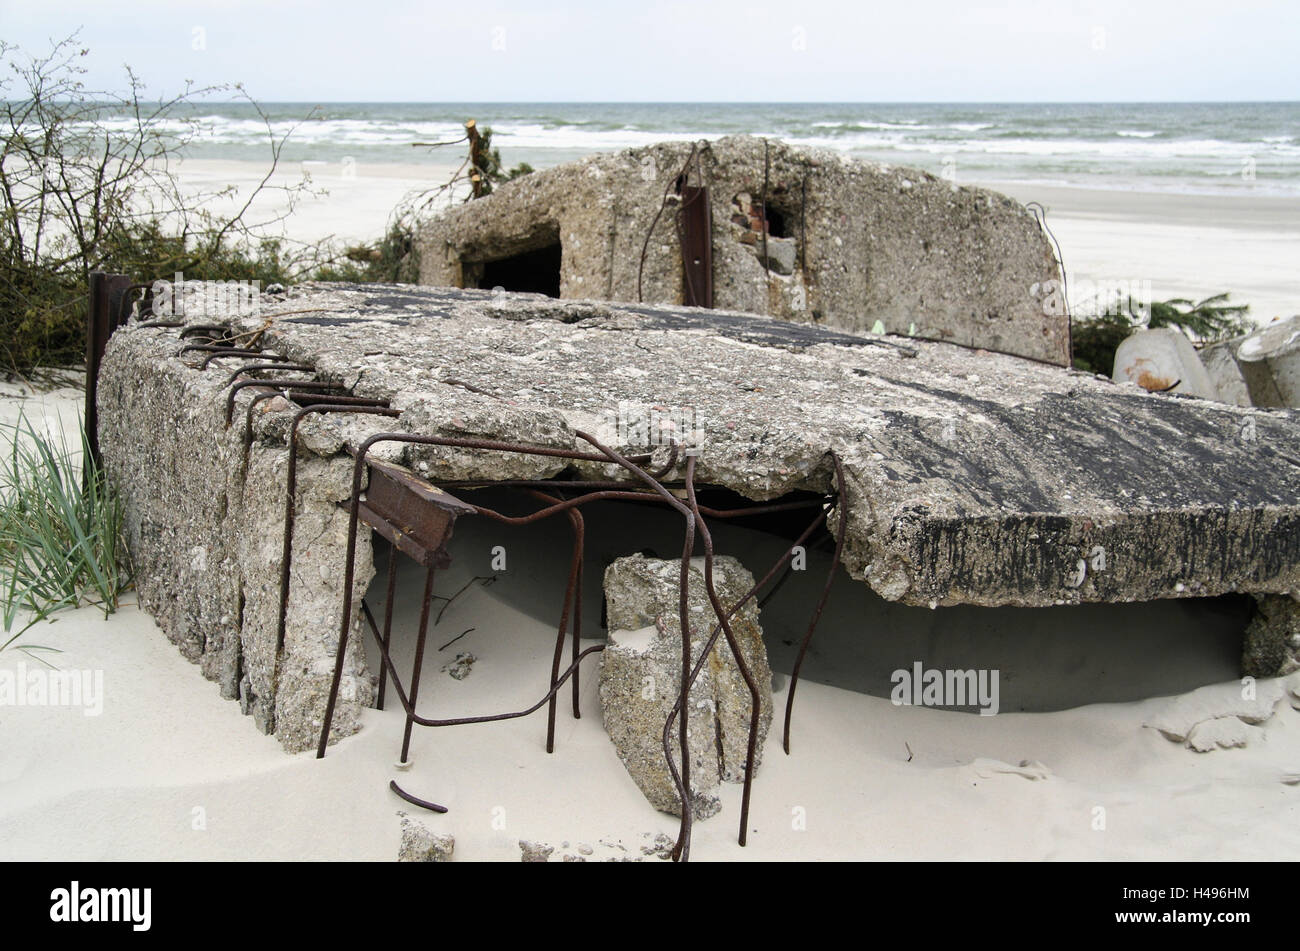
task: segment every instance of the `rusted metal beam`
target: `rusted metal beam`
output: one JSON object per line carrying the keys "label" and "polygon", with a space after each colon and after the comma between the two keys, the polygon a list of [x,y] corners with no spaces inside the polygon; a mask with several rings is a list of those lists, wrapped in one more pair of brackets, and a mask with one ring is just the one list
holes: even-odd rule
{"label": "rusted metal beam", "polygon": [[86,353],[86,393],[84,423],[91,455],[96,467],[103,465],[98,442],[97,386],[100,367],[108,341],[112,334],[124,321],[123,304],[132,285],[131,279],[125,275],[93,272],[90,276]]}
{"label": "rusted metal beam", "polygon": [[679,214],[684,283],[684,301],[685,305],[712,309],[713,305],[713,280],[711,230],[712,226],[709,193],[707,186],[682,185],[681,190],[681,206]]}
{"label": "rusted metal beam", "polygon": [[375,530],[403,553],[423,566],[447,567],[450,563],[444,547],[451,535],[456,518],[475,513],[476,509],[399,467],[376,459],[368,459],[368,489],[359,509],[361,521]]}

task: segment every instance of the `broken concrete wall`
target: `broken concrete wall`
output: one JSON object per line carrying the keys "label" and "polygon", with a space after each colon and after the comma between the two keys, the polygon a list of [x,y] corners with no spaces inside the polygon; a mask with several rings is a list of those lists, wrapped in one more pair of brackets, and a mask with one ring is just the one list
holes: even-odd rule
{"label": "broken concrete wall", "polygon": [[[237,699],[264,732],[273,732],[291,752],[311,748],[318,739],[338,635],[347,512],[336,504],[350,495],[351,466],[333,445],[330,458],[305,458],[299,468],[294,567],[284,649],[277,659],[276,644],[287,460],[283,412],[272,414],[279,431],[265,432],[261,418],[245,465],[241,400],[233,427],[225,424],[227,365],[201,372],[176,356],[179,345],[174,331],[133,328],[113,336],[103,363],[98,394],[100,443],[108,473],[123,493],[127,540],[136,568],[136,587],[142,605],[189,660],[199,664],[205,677],[218,683],[223,697]],[[360,630],[356,616],[332,737],[355,733],[361,707],[371,704],[373,688],[360,648]],[[360,539],[356,589],[359,597],[371,575],[366,533]]]}
{"label": "broken concrete wall", "polygon": [[[805,150],[744,135],[703,143],[697,153],[702,174],[689,179],[710,189],[714,306],[856,332],[874,328],[1021,355],[1063,365],[1069,364],[1068,324],[1059,296],[1059,267],[1034,216],[1012,199],[985,189],[958,186],[920,170],[868,164],[825,150]],[[558,297],[677,304],[685,301],[673,184],[691,157],[692,143],[669,143],[596,156],[510,181],[488,197],[457,207],[426,223],[420,235],[422,283],[446,286],[541,290],[532,284],[510,285],[498,266],[489,274],[484,265],[560,246]],[[767,271],[763,265],[763,217],[768,226]],[[666,192],[671,201],[659,215]]]}
{"label": "broken concrete wall", "polygon": [[[116,333],[106,353],[99,389],[100,441],[110,474],[122,487],[142,602],[184,652],[293,750],[311,745],[323,706],[338,628],[350,446],[379,429],[521,441],[589,452],[580,430],[628,453],[652,450],[656,467],[667,463],[669,448],[647,427],[623,425],[646,407],[687,411],[700,431],[697,484],[727,488],[753,501],[833,489],[832,451],[844,465],[849,505],[830,520],[847,519],[843,567],[886,599],[914,605],[1046,605],[1300,592],[1300,415],[1151,393],[1083,373],[940,343],[889,339],[727,312],[557,301],[535,296],[392,286],[305,285],[220,320],[361,396],[385,398],[403,415],[397,420],[313,421],[304,431],[286,650],[272,673],[290,403],[263,402],[245,467],[240,426],[224,428],[227,363],[202,371],[185,364],[177,331],[129,325]],[[618,466],[520,455],[391,446],[390,458],[435,481],[554,477],[625,478]],[[349,732],[371,694],[356,616],[336,734]],[[363,532],[355,593],[363,591],[372,570]],[[683,478],[680,460],[665,480]],[[239,421],[251,396],[236,400]]]}

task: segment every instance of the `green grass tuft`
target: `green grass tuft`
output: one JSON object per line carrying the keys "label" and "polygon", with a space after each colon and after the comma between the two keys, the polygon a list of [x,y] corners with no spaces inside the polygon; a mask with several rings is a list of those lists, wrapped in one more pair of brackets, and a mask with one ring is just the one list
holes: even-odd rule
{"label": "green grass tuft", "polygon": [[10,647],[30,653],[52,649],[15,643],[31,626],[62,609],[91,604],[100,607],[106,617],[118,607],[120,596],[131,584],[131,570],[124,540],[122,502],[103,470],[92,462],[84,426],[79,425],[75,442],[70,442],[65,432],[49,424],[38,428],[22,415],[15,423],[0,423],[0,529],[0,619],[4,632],[0,637],[0,651]]}

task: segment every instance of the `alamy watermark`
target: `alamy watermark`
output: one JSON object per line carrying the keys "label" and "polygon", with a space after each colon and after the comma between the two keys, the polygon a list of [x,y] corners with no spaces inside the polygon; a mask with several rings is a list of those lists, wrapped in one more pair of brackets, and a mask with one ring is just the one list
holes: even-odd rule
{"label": "alamy watermark", "polygon": [[103,888],[83,887],[79,881],[73,880],[68,888],[57,888],[51,891],[50,920],[57,923],[130,923],[135,932],[149,931],[151,927],[152,888]]}
{"label": "alamy watermark", "polygon": [[194,316],[250,316],[256,312],[261,292],[260,281],[235,280],[227,281],[186,281],[182,272],[176,272],[173,281],[154,281],[151,290],[152,301],[151,310],[155,318]]}
{"label": "alamy watermark", "polygon": [[697,454],[702,447],[704,436],[703,420],[694,406],[677,407],[620,400],[618,404],[615,429],[619,446],[632,448],[679,445],[687,454]]}
{"label": "alamy watermark", "polygon": [[[1070,298],[1075,304],[1076,316],[1133,316],[1144,322],[1151,316],[1152,288],[1150,280],[1128,279],[1077,279],[1070,282]],[[1038,303],[1044,316],[1065,316],[1071,309],[1064,283],[1055,279],[1030,285],[1029,293]]]}
{"label": "alamy watermark", "polygon": [[99,716],[103,711],[104,694],[103,687],[103,670],[63,670],[48,668],[34,668],[29,670],[25,662],[19,661],[14,670],[0,669],[0,707],[15,706],[57,706],[80,707],[85,716]]}
{"label": "alamy watermark", "polygon": [[891,674],[891,701],[895,706],[963,707],[978,707],[981,716],[993,716],[999,712],[999,671],[995,669],[924,669],[922,662],[916,661],[911,670],[897,669]]}

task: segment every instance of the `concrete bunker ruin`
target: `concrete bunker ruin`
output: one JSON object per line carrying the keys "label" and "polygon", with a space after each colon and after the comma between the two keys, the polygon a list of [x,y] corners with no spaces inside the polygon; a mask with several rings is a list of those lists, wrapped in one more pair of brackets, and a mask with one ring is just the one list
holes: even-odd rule
{"label": "concrete bunker ruin", "polygon": [[460,205],[426,222],[420,232],[421,283],[449,287],[534,291],[561,298],[693,305],[752,313],[858,333],[876,329],[1014,354],[1064,366],[1069,364],[1069,320],[1060,301],[1060,269],[1039,222],[1023,205],[993,191],[956,185],[917,169],[886,167],[744,135],[709,142],[671,143],[595,156],[512,180],[485,198]]}
{"label": "concrete bunker ruin", "polygon": [[[813,643],[829,645],[827,666],[813,675],[856,689],[880,689],[879,663],[901,663],[907,654],[858,652],[859,683],[844,669],[857,643],[887,644],[892,629],[911,629],[913,645],[935,639],[921,617],[953,618],[942,640],[953,663],[969,663],[955,637],[982,610],[980,631],[993,638],[1022,611],[1090,610],[1121,632],[1168,623],[1161,650],[1185,638],[1216,653],[1193,678],[1222,675],[1240,648],[1243,671],[1262,677],[1297,669],[1296,593],[1300,588],[1300,421],[1294,411],[1243,408],[1145,392],[1075,371],[935,342],[858,334],[723,311],[549,300],[541,296],[395,286],[307,285],[262,298],[255,313],[194,314],[185,321],[131,321],[112,335],[97,385],[100,443],[109,473],[122,489],[141,602],[188,658],[290,751],[353,733],[380,686],[373,638],[389,545],[422,551],[427,564],[459,571],[457,543],[484,545],[485,491],[563,498],[595,490],[654,492],[598,444],[629,460],[679,503],[698,485],[698,503],[714,511],[767,509],[745,536],[717,519],[715,548],[742,560],[785,547],[802,523],[815,568],[770,599],[770,650],[779,679],[801,637],[790,604],[807,613],[838,538],[842,613]],[[664,558],[679,556],[683,526],[672,500],[604,499],[645,513],[595,519],[581,563],[594,576],[608,559],[647,549]],[[364,507],[383,508],[383,487],[396,487],[456,521],[458,534],[414,520],[385,540],[348,519]],[[689,458],[640,421],[649,412],[662,422],[689,418],[703,435]],[[577,597],[588,641],[599,636],[598,583]],[[1134,654],[1111,700],[1152,681]],[[1041,612],[1029,627],[1048,634],[1046,655],[1070,662]],[[575,635],[546,680],[558,697],[557,675],[581,647]],[[1176,624],[1193,602],[1208,606],[1192,630]],[[1020,709],[1050,709],[1054,700],[1029,693],[1016,700]],[[548,546],[541,561],[569,565]],[[1146,613],[1123,619],[1133,601]],[[564,514],[550,526],[565,538]]]}

